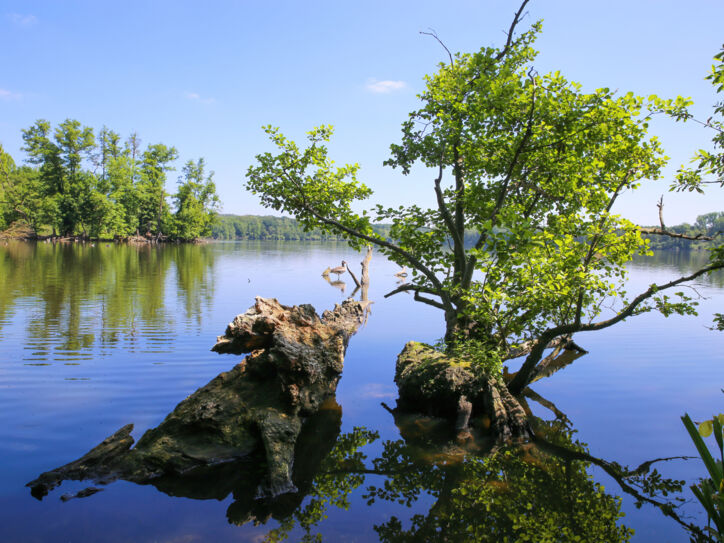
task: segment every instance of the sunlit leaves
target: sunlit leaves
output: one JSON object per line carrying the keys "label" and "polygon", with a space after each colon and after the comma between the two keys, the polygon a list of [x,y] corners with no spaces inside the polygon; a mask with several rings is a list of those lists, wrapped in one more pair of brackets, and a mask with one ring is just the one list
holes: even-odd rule
{"label": "sunlit leaves", "polygon": [[[325,143],[329,141],[333,130],[331,126],[321,126],[313,129],[306,135],[310,145],[302,150],[292,141],[288,139],[276,128],[268,126],[264,129],[280,153],[275,155],[269,152],[256,156],[258,165],[248,168],[246,188],[260,197],[262,204],[275,210],[293,214],[306,229],[321,228],[330,231],[330,226],[320,221],[320,217],[332,217],[347,228],[372,236],[369,218],[365,215],[359,215],[352,211],[352,203],[369,197],[372,191],[356,180],[359,164],[350,164],[338,167],[328,158]],[[351,243],[359,242],[354,238],[350,238]]]}

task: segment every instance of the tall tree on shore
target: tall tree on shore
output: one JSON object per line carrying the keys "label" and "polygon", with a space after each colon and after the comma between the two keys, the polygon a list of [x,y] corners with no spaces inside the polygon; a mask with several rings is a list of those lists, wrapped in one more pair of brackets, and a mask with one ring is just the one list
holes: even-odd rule
{"label": "tall tree on shore", "polygon": [[220,203],[213,180],[214,172],[205,173],[205,160],[201,158],[195,162],[190,160],[184,165],[179,183],[178,191],[174,196],[176,211],[174,216],[175,236],[182,240],[190,240],[210,235],[212,225],[216,216]]}
{"label": "tall tree on shore", "polygon": [[51,137],[51,127],[49,121],[39,120],[32,127],[23,131],[24,149],[29,154],[29,162],[39,166],[43,188],[43,196],[50,200],[48,222],[63,235],[73,235],[78,226],[83,223],[87,209],[87,199],[92,189],[92,176],[82,169],[82,162],[89,157],[95,145],[95,139],[91,128],[84,127],[76,120],[67,119],[56,128]]}
{"label": "tall tree on shore", "polygon": [[[169,212],[167,200],[168,195],[165,189],[166,174],[174,168],[169,164],[178,157],[177,149],[159,143],[150,145],[142,155],[137,186],[139,198],[139,209],[138,216],[140,233],[144,234],[149,233],[158,237],[164,233],[164,225],[168,223]],[[133,155],[131,159],[133,164]]]}

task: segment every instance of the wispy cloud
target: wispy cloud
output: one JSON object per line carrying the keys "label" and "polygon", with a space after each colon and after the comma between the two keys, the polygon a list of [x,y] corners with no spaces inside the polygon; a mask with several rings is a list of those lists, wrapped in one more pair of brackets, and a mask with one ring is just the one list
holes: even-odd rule
{"label": "wispy cloud", "polygon": [[9,13],[7,16],[13,24],[23,27],[28,27],[36,24],[38,20],[36,16],[30,14]]}
{"label": "wispy cloud", "polygon": [[195,92],[185,92],[184,94],[185,98],[193,101],[197,101],[201,103],[209,104],[215,101],[213,98],[203,97],[199,94]]}
{"label": "wispy cloud", "polygon": [[10,91],[6,89],[2,88],[0,88],[0,100],[10,101],[11,100],[17,100],[23,97],[20,93]]}
{"label": "wispy cloud", "polygon": [[365,398],[381,399],[386,398],[393,399],[396,394],[396,390],[390,385],[379,383],[369,383],[359,388],[359,393],[360,397]]}
{"label": "wispy cloud", "polygon": [[379,81],[375,79],[369,79],[366,85],[367,90],[373,93],[382,94],[386,94],[401,90],[405,88],[407,84],[403,81],[387,80]]}

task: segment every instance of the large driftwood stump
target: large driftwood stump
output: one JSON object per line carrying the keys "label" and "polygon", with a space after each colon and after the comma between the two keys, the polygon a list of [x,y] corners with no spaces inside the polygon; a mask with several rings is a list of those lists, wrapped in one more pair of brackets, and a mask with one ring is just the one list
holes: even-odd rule
{"label": "large driftwood stump", "polygon": [[106,483],[116,479],[145,483],[251,457],[261,451],[266,459],[267,473],[258,490],[258,496],[273,496],[296,491],[292,476],[296,442],[306,419],[316,414],[324,402],[333,397],[342,371],[345,351],[349,340],[363,320],[364,312],[361,303],[349,300],[318,317],[311,305],[285,307],[275,300],[258,297],[254,306],[230,323],[224,336],[219,337],[212,350],[223,353],[251,353],[230,371],[222,373],[179,404],[158,427],[148,430],[133,448],[132,425],[125,426],[78,460],[43,474],[28,484],[34,496],[41,498],[64,480],[93,480],[97,483]]}

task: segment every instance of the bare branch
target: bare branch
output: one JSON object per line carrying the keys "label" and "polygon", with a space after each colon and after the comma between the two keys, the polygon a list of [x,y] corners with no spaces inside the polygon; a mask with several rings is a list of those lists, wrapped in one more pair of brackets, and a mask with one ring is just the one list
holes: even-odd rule
{"label": "bare branch", "polygon": [[713,236],[709,236],[702,234],[698,234],[694,236],[685,234],[681,234],[655,227],[638,227],[638,229],[642,234],[653,235],[659,235],[696,241],[698,240],[703,241],[713,241],[715,237],[721,235],[724,231],[717,231]]}
{"label": "bare branch", "polygon": [[392,291],[382,297],[387,298],[399,293],[404,292],[417,291],[432,295],[440,295],[432,289],[417,285],[406,283],[408,284],[401,285]]}
{"label": "bare branch", "polygon": [[663,217],[663,206],[664,208],[663,199],[663,195],[661,195],[661,196],[658,203],[657,204],[658,211],[660,224],[662,230],[666,230]]}
{"label": "bare branch", "polygon": [[440,38],[438,36],[434,29],[429,29],[429,32],[420,32],[420,34],[430,36],[432,37],[444,48],[448,55],[450,62],[451,66],[454,65],[454,60],[452,55],[450,51]]}
{"label": "bare branch", "polygon": [[349,269],[349,265],[345,262],[345,266],[348,272],[351,276],[357,288],[359,288],[362,286],[361,285],[357,278],[350,268]]}
{"label": "bare branch", "polygon": [[453,219],[445,202],[443,193],[441,187],[441,182],[443,174],[443,160],[441,156],[441,161],[439,167],[439,174],[434,183],[434,188],[437,200],[439,210],[453,240],[453,252],[460,268],[464,267],[465,263],[464,242],[462,237],[463,233],[458,228]]}
{"label": "bare branch", "polygon": [[579,323],[563,324],[544,331],[532,347],[528,356],[518,372],[510,382],[508,387],[512,394],[518,395],[529,382],[530,377],[541,358],[548,342],[560,336],[573,334],[578,332],[595,331],[607,328],[630,317],[643,302],[656,294],[656,293],[695,279],[714,270],[724,268],[724,263],[715,263],[702,268],[691,274],[661,285],[651,285],[647,290],[640,294],[630,303],[613,317],[608,320],[585,324]]}
{"label": "bare branch", "polygon": [[445,311],[445,306],[441,303],[431,299],[420,296],[419,291],[414,291],[414,300],[437,308]]}
{"label": "bare branch", "polygon": [[523,12],[529,0],[524,0],[516,13],[515,12],[514,18],[507,33],[507,39],[506,43],[504,47],[497,56],[496,60],[501,60],[508,52],[512,43],[514,31],[516,27],[522,18]]}

